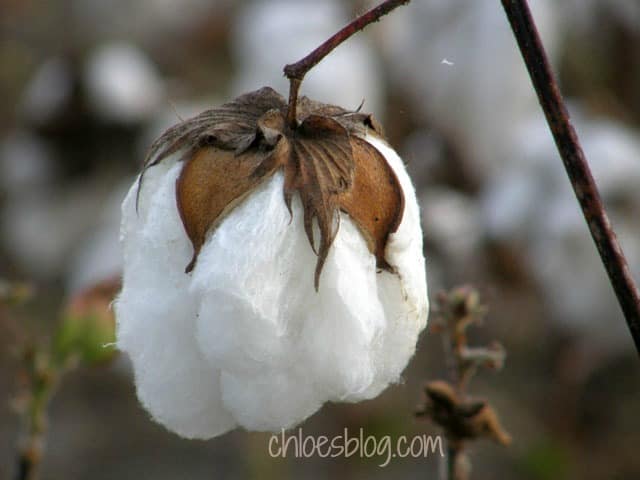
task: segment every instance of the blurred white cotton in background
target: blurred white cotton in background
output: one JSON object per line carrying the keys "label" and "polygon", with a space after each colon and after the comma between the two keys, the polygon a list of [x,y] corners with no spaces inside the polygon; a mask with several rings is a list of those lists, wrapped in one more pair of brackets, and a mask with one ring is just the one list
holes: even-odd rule
{"label": "blurred white cotton in background", "polygon": [[[416,2],[406,9],[399,9],[382,22],[381,27],[385,33],[380,45],[385,51],[395,85],[406,87],[415,106],[428,121],[448,137],[456,141],[456,146],[460,149],[481,178],[489,177],[511,159],[505,155],[504,148],[509,144],[510,130],[532,111],[541,111],[500,2],[459,0],[434,0],[427,2]],[[555,25],[547,0],[537,0],[530,3],[550,57],[554,58],[556,40]],[[453,65],[442,64],[443,57]]]}
{"label": "blurred white cotton in background", "polygon": [[27,85],[21,99],[21,111],[27,121],[34,125],[46,124],[62,111],[69,101],[73,91],[73,75],[72,68],[68,60],[61,57],[54,57],[48,59],[41,65],[37,69]]}
{"label": "blurred white cotton in background", "polygon": [[44,141],[27,131],[18,130],[8,134],[0,144],[0,189],[9,196],[18,195],[31,189],[43,189],[55,176],[55,165],[50,150]]}
{"label": "blurred white cotton in background", "polygon": [[[284,65],[300,60],[352,20],[342,2],[332,0],[321,2],[291,0],[257,1],[247,3],[235,20],[232,33],[233,59],[236,65],[236,77],[234,81],[232,94],[237,95],[265,86],[270,86],[286,97],[288,93],[289,84],[282,71]],[[380,66],[366,34],[360,33],[340,46],[310,71],[301,87],[301,93],[319,101],[337,105],[347,109],[355,109],[365,100],[364,110],[374,113],[378,119],[383,120],[384,88]]]}
{"label": "blurred white cotton in background", "polygon": [[437,245],[440,251],[446,255],[447,261],[455,263],[459,266],[467,264],[478,251],[483,232],[477,205],[470,197],[450,189],[440,187],[428,189],[420,195],[420,202],[422,206],[422,221],[424,230],[429,240]]}
{"label": "blurred white cotton in background", "polygon": [[233,0],[137,0],[133,2],[126,0],[73,0],[70,12],[75,16],[78,30],[91,29],[84,35],[93,36],[101,34],[113,38],[129,38],[133,37],[140,42],[154,42],[161,43],[169,35],[176,35],[191,30],[198,21],[208,16],[221,15],[233,4]]}
{"label": "blurred white cotton in background", "polygon": [[99,116],[109,121],[127,123],[132,123],[145,120],[158,111],[164,100],[164,85],[155,68],[149,59],[143,52],[132,45],[116,43],[102,46],[90,56],[85,69],[85,82],[87,90],[89,104]]}
{"label": "blurred white cotton in background", "polygon": [[[525,249],[525,256],[546,300],[555,314],[551,316],[576,335],[611,349],[632,347],[624,323],[612,320],[613,312],[620,316],[619,308],[598,254],[544,119],[536,118],[518,130],[514,136],[513,155],[521,158],[487,183],[481,198],[485,226],[489,237],[507,242],[515,242]],[[614,228],[617,232],[631,269],[637,279],[640,275],[640,244],[633,239],[640,238],[640,223],[637,216],[640,211],[640,141],[637,132],[617,122],[593,118],[574,107],[572,118]]]}
{"label": "blurred white cotton in background", "polygon": [[102,210],[97,216],[90,232],[81,239],[70,260],[67,270],[67,291],[72,294],[96,284],[101,281],[121,275],[122,268],[122,254],[119,242],[119,237],[121,213],[121,205],[132,179],[127,179],[115,189],[106,200]]}
{"label": "blurred white cotton in background", "polygon": [[109,194],[112,187],[96,178],[91,180],[67,185],[62,190],[51,187],[41,190],[28,190],[9,198],[0,216],[0,225],[6,248],[12,255],[14,260],[29,274],[38,279],[53,278],[65,270],[79,238],[91,229],[95,219],[101,210],[105,199]]}
{"label": "blurred white cotton in background", "polygon": [[636,31],[640,31],[640,2],[625,0],[565,0],[561,2],[557,2],[557,8],[568,26],[575,29],[588,29],[601,27],[602,14],[612,15],[618,21],[630,28]]}

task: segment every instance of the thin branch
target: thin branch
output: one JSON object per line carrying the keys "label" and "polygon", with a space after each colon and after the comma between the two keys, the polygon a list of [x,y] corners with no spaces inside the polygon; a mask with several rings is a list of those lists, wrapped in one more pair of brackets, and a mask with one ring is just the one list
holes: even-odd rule
{"label": "thin branch", "polygon": [[489,437],[506,447],[511,441],[511,437],[500,424],[496,411],[486,402],[477,400],[467,394],[468,382],[480,367],[500,369],[504,362],[506,353],[503,347],[495,341],[484,347],[469,347],[467,331],[470,326],[481,324],[488,308],[480,302],[478,292],[470,286],[462,286],[447,292],[439,292],[436,296],[436,301],[431,322],[431,331],[442,336],[449,373],[448,381],[437,380],[429,382],[425,387],[426,402],[415,414],[420,417],[427,417],[444,429],[447,442],[447,450],[446,465],[441,465],[441,478],[448,480],[466,480],[470,478],[471,464],[465,448],[468,442],[479,437]]}
{"label": "thin branch", "polygon": [[327,40],[305,57],[296,63],[284,66],[284,74],[290,81],[290,86],[289,103],[287,115],[287,124],[294,130],[297,126],[296,110],[299,87],[308,71],[316,65],[326,56],[338,46],[353,35],[364,28],[371,23],[376,22],[383,16],[400,6],[409,3],[410,0],[387,0],[357,18]]}
{"label": "thin branch", "polygon": [[48,422],[47,411],[49,403],[58,383],[59,374],[49,362],[49,357],[38,351],[29,348],[24,352],[25,372],[29,383],[26,401],[22,408],[22,417],[23,427],[21,445],[17,454],[15,476],[15,480],[35,480],[38,476],[38,471],[44,452],[46,431]]}
{"label": "thin branch", "polygon": [[640,296],[621,248],[608,218],[594,180],[561,96],[528,5],[526,0],[501,0],[515,36],[563,162],[590,231],[626,319],[629,329],[637,350],[640,355]]}
{"label": "thin branch", "polygon": [[454,446],[450,440],[447,451],[447,480],[469,480],[470,476],[470,463],[466,453],[461,446]]}

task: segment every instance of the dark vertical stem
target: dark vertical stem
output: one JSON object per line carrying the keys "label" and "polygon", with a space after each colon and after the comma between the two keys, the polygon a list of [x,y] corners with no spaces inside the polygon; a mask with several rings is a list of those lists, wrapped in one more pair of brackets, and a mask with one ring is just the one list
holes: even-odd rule
{"label": "dark vertical stem", "polygon": [[15,480],[36,480],[38,468],[42,454],[40,445],[33,444],[23,449],[19,454],[16,467]]}
{"label": "dark vertical stem", "polygon": [[464,444],[461,442],[448,440],[447,455],[447,470],[448,480],[469,480],[469,472],[470,466],[464,450]]}
{"label": "dark vertical stem", "polygon": [[622,251],[605,210],[596,185],[561,96],[528,5],[526,0],[501,0],[524,60],[561,157],[588,226],[623,312],[638,353],[640,353],[640,295],[633,279]]}
{"label": "dark vertical stem", "polygon": [[290,83],[289,100],[287,114],[287,125],[294,130],[297,126],[297,100],[301,83],[301,79],[291,78]]}
{"label": "dark vertical stem", "polygon": [[456,476],[456,467],[458,451],[460,450],[453,446],[451,441],[447,440],[448,443],[447,448],[447,476],[448,480],[454,480]]}
{"label": "dark vertical stem", "polygon": [[50,364],[45,368],[39,365],[38,353],[30,350],[25,355],[25,372],[29,379],[30,386],[29,399],[22,416],[22,437],[16,461],[15,480],[37,480],[39,467],[44,453],[46,432],[48,423],[47,410],[52,396],[58,382],[59,374]]}

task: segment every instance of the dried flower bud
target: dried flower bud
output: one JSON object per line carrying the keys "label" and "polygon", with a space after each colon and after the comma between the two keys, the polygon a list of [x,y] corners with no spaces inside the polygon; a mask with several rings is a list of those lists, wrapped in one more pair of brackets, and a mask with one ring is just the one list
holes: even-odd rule
{"label": "dried flower bud", "polygon": [[418,416],[428,416],[436,423],[444,428],[447,435],[451,441],[458,442],[462,440],[486,436],[507,447],[511,442],[511,437],[503,428],[494,409],[485,402],[467,398],[462,398],[448,382],[438,380],[431,382],[425,386],[426,401],[424,406],[418,411]]}
{"label": "dried flower bud", "polygon": [[138,396],[157,421],[185,437],[209,438],[239,425],[254,430],[277,430],[290,427],[312,414],[326,401],[357,401],[374,397],[398,378],[414,351],[417,337],[426,324],[428,302],[418,207],[414,190],[400,158],[386,142],[372,116],[300,98],[298,104],[298,126],[292,130],[285,121],[287,105],[282,96],[265,87],[168,129],[152,146],[145,168],[123,203],[122,239],[125,253],[123,288],[116,304],[118,346],[129,354],[134,366]]}

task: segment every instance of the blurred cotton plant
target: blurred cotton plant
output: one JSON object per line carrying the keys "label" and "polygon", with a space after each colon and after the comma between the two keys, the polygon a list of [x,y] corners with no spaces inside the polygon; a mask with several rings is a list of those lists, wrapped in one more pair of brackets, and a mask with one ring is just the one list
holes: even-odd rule
{"label": "blurred cotton plant", "polygon": [[22,480],[32,480],[37,478],[39,464],[45,453],[46,436],[49,404],[58,387],[63,376],[78,367],[94,367],[109,362],[114,356],[115,322],[109,305],[120,286],[119,279],[108,279],[78,293],[69,299],[62,310],[54,331],[43,336],[42,325],[32,325],[23,319],[16,320],[24,315],[17,310],[34,296],[32,286],[0,281],[0,319],[4,316],[4,322],[14,338],[14,353],[19,362],[18,378],[18,392],[11,404],[20,416],[22,424],[15,467],[15,478]]}
{"label": "blurred cotton plant", "polygon": [[419,211],[414,189],[399,156],[388,144],[373,116],[300,98],[295,129],[286,124],[287,101],[270,88],[263,88],[174,126],[154,143],[146,167],[123,202],[122,239],[125,254],[123,289],[116,303],[119,348],[129,354],[134,367],[138,397],[157,421],[184,437],[210,438],[238,426],[253,430],[278,430],[291,427],[313,414],[325,401],[358,401],[374,397],[397,380],[414,352],[417,336],[426,324],[428,303]]}
{"label": "blurred cotton plant", "polygon": [[415,415],[428,418],[443,429],[448,443],[447,467],[442,477],[452,480],[469,480],[471,471],[471,463],[467,453],[469,443],[479,438],[488,438],[504,446],[508,446],[512,439],[503,427],[494,408],[486,401],[468,394],[468,386],[474,375],[482,368],[498,370],[503,367],[506,353],[503,347],[495,341],[486,346],[470,346],[468,340],[468,327],[481,325],[487,312],[487,307],[481,303],[478,291],[471,286],[460,286],[449,291],[437,293],[431,330],[442,336],[444,355],[448,363],[449,375],[448,380],[432,380],[424,387],[425,399]]}

